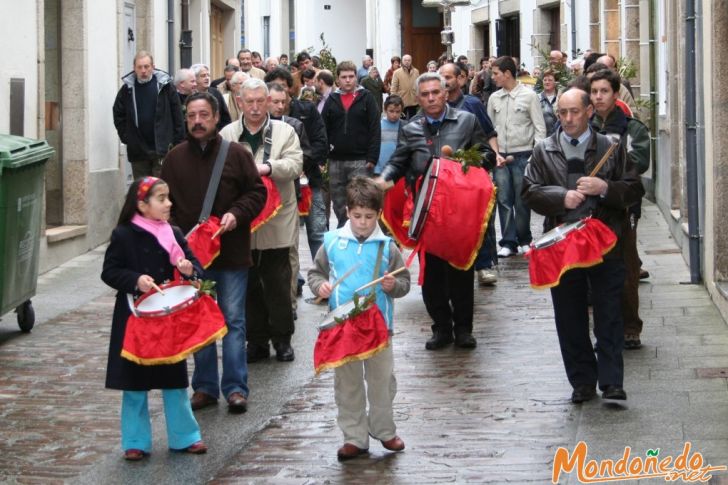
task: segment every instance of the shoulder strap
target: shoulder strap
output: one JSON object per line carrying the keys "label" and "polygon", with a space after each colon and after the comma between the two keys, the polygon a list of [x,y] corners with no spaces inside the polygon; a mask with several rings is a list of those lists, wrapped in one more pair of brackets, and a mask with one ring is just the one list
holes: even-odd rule
{"label": "shoulder strap", "polygon": [[271,149],[272,145],[272,122],[269,120],[267,127],[263,135],[264,146],[264,150],[263,163],[268,162],[270,158]]}
{"label": "shoulder strap", "polygon": [[211,212],[213,203],[216,195],[224,165],[226,159],[230,144],[229,140],[222,139],[220,147],[215,161],[200,215],[199,220],[200,223],[204,222],[209,216]]}
{"label": "shoulder strap", "polygon": [[380,241],[378,245],[378,249],[372,280],[379,278],[379,272],[382,260],[384,247],[386,241]]}

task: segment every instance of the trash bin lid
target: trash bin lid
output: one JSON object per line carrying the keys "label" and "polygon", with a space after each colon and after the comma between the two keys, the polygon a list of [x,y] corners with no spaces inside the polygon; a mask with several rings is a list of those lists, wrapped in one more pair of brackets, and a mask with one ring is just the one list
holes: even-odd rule
{"label": "trash bin lid", "polygon": [[54,154],[54,150],[46,141],[11,135],[0,134],[0,170],[7,168],[16,168],[39,162],[44,162]]}

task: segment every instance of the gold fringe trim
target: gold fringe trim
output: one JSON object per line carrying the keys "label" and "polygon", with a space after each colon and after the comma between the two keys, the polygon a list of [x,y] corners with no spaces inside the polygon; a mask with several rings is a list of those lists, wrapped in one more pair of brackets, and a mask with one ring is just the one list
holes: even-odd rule
{"label": "gold fringe trim", "polygon": [[124,358],[137,364],[148,366],[157,365],[174,364],[183,361],[190,355],[213,342],[218,340],[225,336],[228,331],[227,326],[225,326],[203,342],[196,345],[191,348],[172,356],[166,357],[146,359],[138,357],[123,349],[120,355]]}
{"label": "gold fringe trim", "polygon": [[219,256],[220,252],[220,250],[213,255],[208,263],[204,266],[203,265],[203,269],[205,269],[209,268],[216,258]]}
{"label": "gold fringe trim", "polygon": [[337,361],[327,363],[319,365],[315,370],[316,375],[320,374],[321,372],[341,366],[351,362],[365,360],[385,349],[389,344],[389,337],[387,340],[375,348],[366,352],[352,356],[346,357]]}
{"label": "gold fringe trim", "polygon": [[[400,241],[395,232],[392,228],[392,224],[385,218],[383,212],[380,218],[381,222],[385,225],[391,236],[399,245],[408,248],[414,248],[410,245],[405,241]],[[402,226],[405,227],[407,226]]]}
{"label": "gold fringe trim", "polygon": [[[479,232],[479,239],[483,245],[484,243],[484,236],[488,226],[490,217],[495,206],[496,198],[496,192],[497,188],[493,185],[492,195],[487,207],[484,219]],[[479,253],[481,246],[479,245],[471,254],[466,265],[462,266],[451,263],[448,263],[453,267],[462,271],[469,269],[474,263]]]}
{"label": "gold fringe trim", "polygon": [[270,221],[273,217],[275,217],[283,206],[283,204],[282,203],[277,206],[270,216],[259,222],[257,226],[253,228],[252,226],[250,230],[251,234],[258,230],[260,228],[266,223]]}
{"label": "gold fringe trim", "polygon": [[[530,286],[534,289],[540,290],[541,289],[549,289],[555,287],[559,285],[561,277],[568,271],[572,269],[582,269],[592,267],[598,265],[605,260],[601,257],[595,260],[569,265],[562,269],[558,277],[555,282],[544,285],[535,285],[531,284]],[[614,248],[617,242],[615,239],[615,242],[603,251],[602,250],[602,257],[606,254]]]}

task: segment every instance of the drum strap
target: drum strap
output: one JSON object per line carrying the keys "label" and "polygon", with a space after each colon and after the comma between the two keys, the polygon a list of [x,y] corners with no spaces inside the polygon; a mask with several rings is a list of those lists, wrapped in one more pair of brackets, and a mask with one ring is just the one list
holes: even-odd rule
{"label": "drum strap", "polygon": [[220,147],[213,167],[211,176],[203,203],[202,209],[198,220],[200,224],[205,221],[210,215],[221,177],[224,165],[230,145],[230,141],[222,139]]}
{"label": "drum strap", "polygon": [[385,243],[385,241],[380,241],[377,253],[372,280],[379,278],[379,272],[383,256],[383,252]]}

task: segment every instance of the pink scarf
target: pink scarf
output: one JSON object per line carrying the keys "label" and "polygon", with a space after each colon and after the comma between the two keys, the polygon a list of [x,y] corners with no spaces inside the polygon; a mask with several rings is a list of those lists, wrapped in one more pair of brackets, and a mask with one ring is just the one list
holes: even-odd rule
{"label": "pink scarf", "polygon": [[137,213],[133,217],[131,221],[134,224],[154,236],[163,249],[169,253],[169,261],[175,268],[180,260],[186,258],[182,249],[175,239],[172,227],[167,221],[154,220],[146,218]]}

